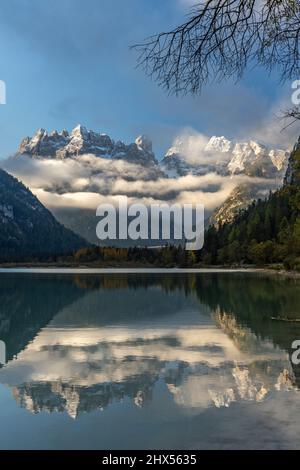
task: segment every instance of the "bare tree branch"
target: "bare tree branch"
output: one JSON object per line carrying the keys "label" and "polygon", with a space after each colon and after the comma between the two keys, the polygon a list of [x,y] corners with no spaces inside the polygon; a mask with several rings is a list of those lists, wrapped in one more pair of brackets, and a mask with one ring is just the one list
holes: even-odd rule
{"label": "bare tree branch", "polygon": [[143,43],[133,46],[139,52],[138,65],[144,68],[147,74],[157,81],[160,85],[171,93],[198,93],[205,84],[230,78],[240,79],[247,66],[263,66],[271,73],[274,69],[278,69],[282,81],[298,76],[300,69],[299,38],[300,32],[300,0],[204,0],[193,8],[190,15],[185,23],[168,32],[163,32],[150,38]]}
{"label": "bare tree branch", "polygon": [[288,109],[285,110],[281,112],[280,119],[284,120],[287,124],[284,126],[282,130],[286,130],[286,129],[300,120],[300,108],[296,106],[295,107]]}

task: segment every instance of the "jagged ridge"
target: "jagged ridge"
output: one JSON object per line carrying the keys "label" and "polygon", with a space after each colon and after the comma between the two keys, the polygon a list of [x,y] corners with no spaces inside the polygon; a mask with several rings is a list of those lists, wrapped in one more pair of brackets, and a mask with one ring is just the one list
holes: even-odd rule
{"label": "jagged ridge", "polygon": [[[227,175],[244,174],[252,177],[253,176],[270,178],[277,177],[283,177],[286,167],[288,152],[276,149],[271,149],[255,141],[241,142],[230,141],[223,136],[219,137],[213,136],[203,148],[199,147],[199,160],[203,155],[207,158],[207,162],[199,164],[196,157],[194,162],[189,162],[186,154],[185,144],[182,140],[177,139],[172,147],[169,149],[161,163],[161,167],[165,173],[172,177],[184,176],[188,174],[200,175],[210,172],[215,172],[222,175]],[[214,157],[212,162],[211,160],[212,155]]]}
{"label": "jagged ridge", "polygon": [[49,134],[45,129],[39,129],[32,138],[28,137],[22,140],[18,150],[17,155],[28,155],[32,157],[41,157],[56,158],[60,159],[77,157],[84,154],[92,154],[98,157],[118,159],[125,159],[130,162],[146,165],[157,165],[157,161],[152,150],[152,142],[144,135],[138,137],[134,143],[127,145],[121,141],[116,142],[107,135],[88,130],[80,124],[69,133],[65,129],[61,132],[54,131]]}

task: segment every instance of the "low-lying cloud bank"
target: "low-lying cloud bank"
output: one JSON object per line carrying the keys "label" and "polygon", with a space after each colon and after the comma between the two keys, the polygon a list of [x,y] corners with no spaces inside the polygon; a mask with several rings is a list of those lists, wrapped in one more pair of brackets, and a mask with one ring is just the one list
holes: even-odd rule
{"label": "low-lying cloud bank", "polygon": [[212,211],[222,204],[237,185],[246,182],[261,184],[262,188],[269,188],[274,182],[261,178],[250,178],[244,175],[240,175],[232,177],[222,176],[214,172],[201,176],[188,175],[172,179],[161,177],[154,179],[153,170],[148,168],[121,160],[110,160],[89,155],[83,155],[77,158],[61,160],[47,159],[34,159],[23,156],[9,159],[3,162],[3,168],[21,180],[40,200],[47,208],[68,208],[95,209],[102,201],[118,204],[118,196],[127,196],[130,202],[137,201],[147,204],[164,201],[182,203],[203,203],[207,211]]}

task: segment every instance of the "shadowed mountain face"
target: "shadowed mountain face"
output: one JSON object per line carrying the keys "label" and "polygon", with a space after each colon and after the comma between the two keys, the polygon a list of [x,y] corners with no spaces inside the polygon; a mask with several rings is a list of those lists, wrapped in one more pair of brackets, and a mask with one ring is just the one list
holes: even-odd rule
{"label": "shadowed mountain face", "polygon": [[291,345],[300,330],[291,324],[272,320],[284,317],[293,318],[297,316],[300,294],[300,284],[290,280],[239,274],[217,274],[177,276],[141,275],[80,275],[63,277],[55,275],[41,277],[13,275],[2,277],[0,293],[0,338],[6,342],[9,362],[0,372],[0,382],[8,384],[18,404],[35,413],[45,411],[67,413],[75,419],[83,413],[102,410],[113,404],[130,400],[137,408],[149,406],[159,383],[164,383],[170,397],[179,408],[195,412],[213,407],[218,409],[242,402],[261,402],[287,390],[295,390],[299,384],[300,371],[288,359],[291,354]]}
{"label": "shadowed mountain face", "polygon": [[58,254],[69,253],[87,244],[84,240],[57,222],[53,216],[25,186],[16,179],[4,171],[0,169],[0,261],[7,261],[19,259],[26,259],[36,256],[48,256],[52,254]]}

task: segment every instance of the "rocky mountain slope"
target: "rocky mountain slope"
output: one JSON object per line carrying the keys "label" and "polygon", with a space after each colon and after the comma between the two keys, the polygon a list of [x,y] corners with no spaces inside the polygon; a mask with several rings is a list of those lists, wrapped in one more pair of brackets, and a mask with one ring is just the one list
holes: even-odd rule
{"label": "rocky mountain slope", "polygon": [[233,221],[235,216],[240,210],[244,209],[250,205],[253,200],[257,199],[260,192],[260,187],[254,184],[242,184],[237,186],[226,200],[213,214],[210,219],[210,223],[218,226]]}
{"label": "rocky mountain slope", "polygon": [[247,208],[253,201],[257,201],[259,199],[264,200],[270,193],[278,188],[278,182],[282,182],[282,179],[275,181],[271,180],[265,180],[263,185],[258,183],[254,180],[253,182],[249,181],[245,183],[242,183],[236,186],[229,196],[220,207],[216,209],[210,218],[208,225],[210,223],[217,226],[232,222],[238,213],[242,210]]}
{"label": "rocky mountain slope", "polygon": [[12,176],[0,169],[0,260],[5,261],[30,258],[37,256],[45,256],[56,254],[70,253],[75,250],[87,244],[86,242],[56,221],[54,217],[25,186]]}
{"label": "rocky mountain slope", "polygon": [[287,170],[284,181],[285,185],[300,185],[300,136],[298,140],[298,141],[295,145],[293,151],[290,156],[288,164]]}

